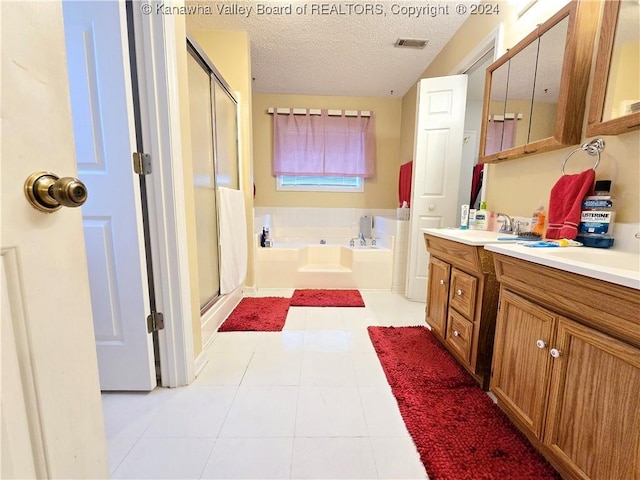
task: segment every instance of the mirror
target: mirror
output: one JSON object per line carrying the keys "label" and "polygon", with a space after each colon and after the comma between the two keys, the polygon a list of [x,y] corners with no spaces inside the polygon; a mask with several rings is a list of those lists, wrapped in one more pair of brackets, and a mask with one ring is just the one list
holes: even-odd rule
{"label": "mirror", "polygon": [[540,37],[539,52],[539,58],[544,59],[538,62],[536,73],[536,85],[533,93],[531,130],[527,143],[541,140],[553,136],[558,104],[560,95],[560,87],[565,46],[570,18],[566,17]]}
{"label": "mirror", "polygon": [[[581,141],[587,89],[600,8],[599,2],[584,0],[573,0],[506,53],[488,68],[483,113],[483,121],[480,142],[480,163],[488,163],[516,158],[536,152],[541,152],[577,144]],[[503,126],[495,125],[500,98],[504,98]]]}
{"label": "mirror", "polygon": [[587,131],[588,136],[625,133],[640,128],[640,42],[640,5],[637,0],[612,0],[605,3],[603,12],[602,27],[600,36]]}
{"label": "mirror", "polygon": [[505,63],[498,68],[493,72],[491,84],[489,114],[485,146],[485,155],[490,155],[498,152],[502,150],[503,132],[504,118],[506,101],[507,85],[509,70],[509,64]]}
{"label": "mirror", "polygon": [[502,150],[527,144],[529,140],[534,88],[536,77],[536,69],[538,61],[538,52],[539,40],[538,38],[509,60],[509,76],[507,92],[506,110],[504,124],[504,135]]}

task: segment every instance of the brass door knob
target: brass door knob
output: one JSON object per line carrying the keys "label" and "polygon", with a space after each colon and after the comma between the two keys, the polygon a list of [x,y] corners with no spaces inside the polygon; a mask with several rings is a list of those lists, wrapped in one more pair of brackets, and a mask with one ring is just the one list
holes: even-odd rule
{"label": "brass door knob", "polygon": [[61,178],[54,174],[49,172],[36,172],[29,176],[24,185],[26,197],[33,207],[43,212],[50,213],[57,211],[63,206],[72,207],[78,207],[84,204],[87,198],[87,189],[83,182],[76,178],[72,177],[65,177]]}

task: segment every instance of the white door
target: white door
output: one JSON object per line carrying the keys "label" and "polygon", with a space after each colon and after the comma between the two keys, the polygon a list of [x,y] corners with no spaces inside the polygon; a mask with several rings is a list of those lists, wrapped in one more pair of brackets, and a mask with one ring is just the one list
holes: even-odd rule
{"label": "white door", "polygon": [[466,101],[467,75],[458,75],[425,79],[421,80],[418,85],[417,114],[412,188],[410,237],[409,242],[408,271],[406,295],[410,300],[425,301],[428,271],[428,258],[423,233],[426,228],[451,227],[455,226],[459,216],[458,193],[463,140]]}
{"label": "white door", "polygon": [[2,42],[2,121],[1,220],[0,290],[2,327],[1,478],[107,478],[108,471],[86,258],[80,209],[64,208],[52,214],[41,213],[28,204],[24,190],[24,182],[31,173],[46,170],[62,176],[75,176],[76,169],[65,57],[62,6],[59,2],[0,2]]}
{"label": "white door", "polygon": [[91,193],[82,209],[101,388],[105,390],[152,390],[156,385],[152,335],[147,333],[146,318],[149,312],[149,305],[141,209],[139,180],[132,167],[132,154],[136,149],[125,8],[124,2],[64,1],[63,6],[72,113],[79,176]]}

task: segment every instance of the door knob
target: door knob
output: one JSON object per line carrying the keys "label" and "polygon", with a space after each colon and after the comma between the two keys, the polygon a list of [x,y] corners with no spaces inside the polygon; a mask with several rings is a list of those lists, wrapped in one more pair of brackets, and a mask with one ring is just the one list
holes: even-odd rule
{"label": "door knob", "polygon": [[432,203],[428,205],[428,210],[431,211],[435,210],[436,207],[435,204]]}
{"label": "door knob", "polygon": [[50,213],[57,211],[63,206],[72,207],[78,207],[84,204],[87,198],[87,189],[83,182],[76,178],[72,177],[65,177],[61,178],[54,174],[49,172],[36,172],[29,176],[25,182],[24,188],[28,200],[33,207],[43,212]]}

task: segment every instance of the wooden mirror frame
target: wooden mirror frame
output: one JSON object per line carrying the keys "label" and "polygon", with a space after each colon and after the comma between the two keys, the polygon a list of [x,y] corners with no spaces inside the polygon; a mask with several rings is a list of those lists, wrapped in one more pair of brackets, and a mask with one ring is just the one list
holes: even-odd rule
{"label": "wooden mirror frame", "polygon": [[588,137],[602,135],[616,135],[640,129],[640,112],[626,115],[602,122],[603,113],[607,90],[611,60],[620,9],[620,0],[608,0],[604,3],[601,32],[598,45],[596,65],[593,83],[586,133]]}
{"label": "wooden mirror frame", "polygon": [[[479,163],[491,163],[518,158],[526,155],[548,151],[580,143],[585,113],[585,105],[601,3],[588,0],[573,0],[517,44],[487,68],[484,97],[479,157]],[[544,139],[518,146],[489,155],[484,155],[486,144],[487,122],[489,114],[491,83],[491,73],[537,39],[567,16],[569,17],[569,23],[563,61],[554,135]]]}

